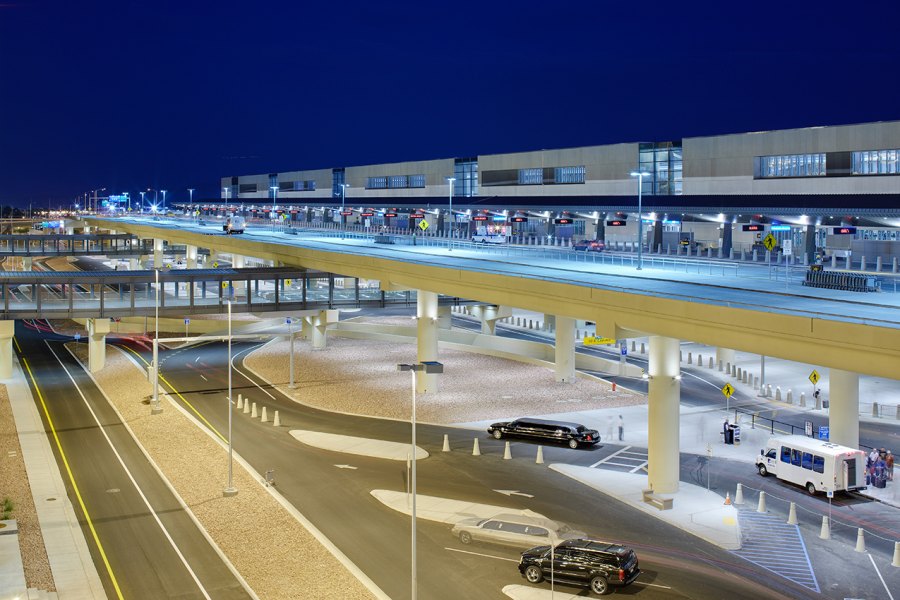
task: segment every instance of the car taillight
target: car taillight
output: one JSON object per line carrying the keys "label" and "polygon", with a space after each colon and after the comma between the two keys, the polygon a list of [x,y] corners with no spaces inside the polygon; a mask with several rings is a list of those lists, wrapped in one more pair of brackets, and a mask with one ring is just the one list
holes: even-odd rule
{"label": "car taillight", "polygon": [[625,581],[625,573],[624,569],[619,569],[619,581]]}
{"label": "car taillight", "polygon": [[586,437],[587,442],[588,441],[592,441],[592,437],[589,433]]}

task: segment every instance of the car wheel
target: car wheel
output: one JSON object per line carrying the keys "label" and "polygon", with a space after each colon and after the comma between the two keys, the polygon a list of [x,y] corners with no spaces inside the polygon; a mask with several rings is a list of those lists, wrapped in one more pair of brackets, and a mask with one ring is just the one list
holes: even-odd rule
{"label": "car wheel", "polygon": [[462,531],[459,535],[459,539],[461,543],[465,544],[469,544],[472,542],[472,538],[470,533],[466,531]]}
{"label": "car wheel", "polygon": [[765,465],[764,464],[760,464],[759,466],[758,464],[758,471],[761,476],[766,477],[768,474],[768,472]]}
{"label": "car wheel", "polygon": [[533,584],[537,584],[543,581],[544,577],[541,569],[535,565],[531,565],[526,568],[525,573],[525,577],[528,582]]}
{"label": "car wheel", "polygon": [[603,576],[596,576],[591,579],[590,586],[591,591],[598,595],[606,595],[609,591],[609,585],[607,579]]}
{"label": "car wheel", "polygon": [[814,496],[817,492],[815,487],[813,483],[811,482],[810,482],[806,484],[806,489],[809,494],[810,495]]}
{"label": "car wheel", "polygon": [[577,449],[578,447],[578,441],[574,439],[570,439],[568,443],[569,447],[572,449]]}
{"label": "car wheel", "polygon": [[498,429],[497,429],[493,431],[493,437],[498,440],[502,438],[502,431]]}

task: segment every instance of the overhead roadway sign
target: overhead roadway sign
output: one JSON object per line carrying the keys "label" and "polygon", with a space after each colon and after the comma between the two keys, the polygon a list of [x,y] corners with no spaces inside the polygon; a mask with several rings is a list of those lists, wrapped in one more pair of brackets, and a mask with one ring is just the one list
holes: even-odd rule
{"label": "overhead roadway sign", "polygon": [[487,221],[488,217],[485,215],[476,215],[472,217],[473,222],[474,221]]}
{"label": "overhead roadway sign", "polygon": [[722,394],[727,398],[733,396],[735,389],[730,383],[726,383],[721,389]]}
{"label": "overhead roadway sign", "polygon": [[573,219],[569,218],[558,218],[554,219],[554,224],[559,225],[568,225],[573,223]]}
{"label": "overhead roadway sign", "polygon": [[777,245],[777,241],[775,237],[770,233],[764,238],[762,243],[767,250],[772,251],[775,247]]}
{"label": "overhead roadway sign", "polygon": [[612,338],[605,337],[589,336],[585,336],[583,340],[583,345],[602,345],[615,344],[616,340]]}
{"label": "overhead roadway sign", "polygon": [[831,232],[835,235],[851,235],[856,233],[856,227],[834,227]]}
{"label": "overhead roadway sign", "polygon": [[820,378],[820,376],[818,372],[814,369],[809,375],[809,379],[813,385],[817,384]]}
{"label": "overhead roadway sign", "polygon": [[423,219],[425,215],[424,214],[414,213],[415,214],[410,214],[409,217],[413,219]]}
{"label": "overhead roadway sign", "polygon": [[362,217],[373,217],[375,213],[371,212],[364,212],[359,215]]}
{"label": "overhead roadway sign", "polygon": [[511,216],[510,221],[516,223],[524,223],[528,221],[528,217],[512,217]]}
{"label": "overhead roadway sign", "polygon": [[751,224],[747,225],[743,225],[742,230],[746,232],[761,232],[765,230],[765,225],[759,224]]}
{"label": "overhead roadway sign", "polygon": [[353,214],[352,211],[344,211],[340,213],[342,217],[343,216],[350,216]]}
{"label": "overhead roadway sign", "polygon": [[606,226],[610,227],[627,226],[627,221],[625,220],[612,220],[610,221],[606,221]]}
{"label": "overhead roadway sign", "polygon": [[393,218],[397,217],[397,213],[393,212],[387,212],[389,213],[385,213],[384,216],[386,218]]}

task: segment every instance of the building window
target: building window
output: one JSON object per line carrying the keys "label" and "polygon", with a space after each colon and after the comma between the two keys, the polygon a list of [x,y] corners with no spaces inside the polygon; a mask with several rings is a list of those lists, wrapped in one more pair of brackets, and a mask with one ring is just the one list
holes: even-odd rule
{"label": "building window", "polygon": [[345,182],[345,170],[342,168],[337,168],[332,170],[332,192],[334,196],[340,196],[342,191],[342,186]]}
{"label": "building window", "polygon": [[301,181],[285,182],[280,182],[279,187],[279,191],[316,191],[316,180],[299,180]]}
{"label": "building window", "polygon": [[404,175],[396,175],[388,177],[388,188],[408,188],[408,177]]}
{"label": "building window", "polygon": [[388,186],[388,177],[368,177],[366,187],[368,189],[386,189]]}
{"label": "building window", "polygon": [[239,184],[239,193],[243,194],[248,193],[253,193],[257,192],[257,183],[252,183],[248,184]]}
{"label": "building window", "polygon": [[539,185],[543,184],[543,168],[527,168],[525,169],[519,169],[518,174],[518,185]]}
{"label": "building window", "polygon": [[585,166],[570,166],[568,167],[557,167],[554,171],[554,182],[558,184],[583,184],[585,181]]}
{"label": "building window", "polygon": [[410,188],[426,188],[425,174],[417,174],[415,175],[410,175],[408,184]]}
{"label": "building window", "polygon": [[639,158],[640,171],[651,175],[642,179],[642,193],[650,195],[678,195],[682,194],[683,174],[683,155],[680,143],[670,142],[663,142],[659,143],[640,143]]}
{"label": "building window", "polygon": [[811,177],[824,176],[826,172],[826,157],[825,153],[782,155],[760,157],[760,168],[759,177],[764,178],[793,177]]}
{"label": "building window", "polygon": [[478,164],[476,158],[462,158],[460,159],[455,159],[454,172],[455,181],[453,193],[459,197],[468,197],[477,196],[478,192]]}
{"label": "building window", "polygon": [[881,150],[859,151],[852,153],[852,174],[857,175],[882,174],[896,174],[900,173],[900,149],[893,149],[889,150]]}

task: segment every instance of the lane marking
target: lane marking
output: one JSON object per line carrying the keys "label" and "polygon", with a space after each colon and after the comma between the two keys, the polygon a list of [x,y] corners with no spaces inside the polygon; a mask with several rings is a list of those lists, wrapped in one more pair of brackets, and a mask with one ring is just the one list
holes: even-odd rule
{"label": "lane marking", "polygon": [[[46,418],[70,482],[91,534],[100,554],[117,596],[121,600],[125,600],[99,537],[76,482],[52,419],[42,393],[38,385],[35,377],[26,358],[20,355],[23,363],[35,390]],[[17,341],[15,346],[19,347]]]}
{"label": "lane marking", "polygon": [[663,585],[645,582],[637,581],[637,580],[632,583],[634,584],[651,587],[654,587],[664,589],[672,589],[672,587]]}
{"label": "lane marking", "polygon": [[95,412],[87,400],[81,388],[77,383],[69,370],[46,340],[45,343],[72,383],[97,425],[98,429],[105,439],[120,465],[163,533],[173,549],[204,596],[208,600],[212,600],[197,576],[176,544],[167,529],[161,521],[157,512],[153,507],[125,463],[119,452],[107,434],[106,429],[99,420]]}
{"label": "lane marking", "polygon": [[202,373],[198,375],[203,379],[203,380],[208,382],[208,380]]}
{"label": "lane marking", "polygon": [[869,552],[868,556],[879,578],[887,593],[890,600],[894,600],[893,596],[885,582],[880,571],[877,566],[871,554]]}
{"label": "lane marking", "polygon": [[511,562],[518,563],[519,561],[518,559],[514,559],[492,555],[463,550],[458,549],[454,548],[446,547],[444,549],[448,551],[471,555],[484,557]]}

